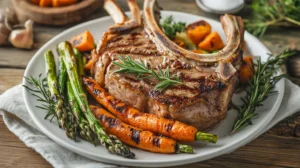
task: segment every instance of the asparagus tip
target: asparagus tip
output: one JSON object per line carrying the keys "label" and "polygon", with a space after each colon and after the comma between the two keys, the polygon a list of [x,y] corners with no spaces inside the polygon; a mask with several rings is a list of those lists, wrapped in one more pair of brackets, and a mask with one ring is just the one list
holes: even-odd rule
{"label": "asparagus tip", "polygon": [[212,143],[216,143],[218,139],[218,136],[217,135],[201,132],[197,132],[196,136],[196,140],[200,140]]}

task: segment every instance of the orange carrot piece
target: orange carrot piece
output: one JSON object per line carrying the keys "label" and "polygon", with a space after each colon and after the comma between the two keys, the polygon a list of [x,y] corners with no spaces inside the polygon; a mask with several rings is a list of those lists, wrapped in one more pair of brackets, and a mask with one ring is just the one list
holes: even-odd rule
{"label": "orange carrot piece", "polygon": [[198,130],[194,127],[175,120],[163,118],[153,114],[140,112],[139,110],[115,98],[107,92],[93,79],[84,77],[83,80],[83,84],[92,97],[93,97],[102,105],[112,113],[118,118],[124,122],[128,124],[139,128],[145,130],[161,134],[167,136],[176,140],[185,141],[195,141],[195,137]]}
{"label": "orange carrot piece", "polygon": [[183,48],[185,47],[185,44],[182,40],[178,39],[175,38],[173,41],[174,42],[179,46]]}
{"label": "orange carrot piece", "polygon": [[193,43],[197,45],[201,41],[211,32],[211,28],[210,24],[203,20],[201,20],[196,22],[195,22],[187,26],[186,31],[188,36],[193,42]]}
{"label": "orange carrot piece", "polygon": [[52,0],[40,0],[39,6],[42,7],[48,7],[52,6]]}
{"label": "orange carrot piece", "polygon": [[82,52],[86,51],[90,51],[90,50],[94,49],[94,39],[92,35],[89,31],[86,31],[72,38],[71,42],[74,47],[78,49],[78,50]]}
{"label": "orange carrot piece", "polygon": [[208,35],[207,35],[203,41],[199,43],[198,47],[201,49],[211,52],[213,51],[222,49],[224,46],[224,44],[220,36],[217,32],[213,32]]}
{"label": "orange carrot piece", "polygon": [[252,56],[245,56],[244,58],[243,56],[242,64],[240,70],[240,84],[248,84],[248,81],[252,79],[254,75],[252,70],[253,64],[253,60]]}
{"label": "orange carrot piece", "polygon": [[52,3],[53,7],[59,7],[71,5],[77,3],[77,0],[52,0]]}
{"label": "orange carrot piece", "polygon": [[95,116],[99,121],[106,131],[110,134],[114,135],[123,142],[131,146],[145,150],[157,153],[176,153],[178,149],[177,148],[177,142],[173,139],[162,136],[159,136],[154,133],[149,131],[145,131],[133,126],[127,124],[123,122],[119,119],[102,108],[91,105],[90,104],[90,108]]}

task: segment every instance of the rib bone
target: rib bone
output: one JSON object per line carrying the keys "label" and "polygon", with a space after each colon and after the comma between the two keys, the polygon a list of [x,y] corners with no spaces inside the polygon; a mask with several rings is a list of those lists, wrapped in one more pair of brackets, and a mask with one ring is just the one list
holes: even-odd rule
{"label": "rib bone", "polygon": [[125,32],[131,30],[140,26],[141,24],[141,16],[139,8],[135,0],[127,0],[128,5],[132,15],[132,18],[129,20],[125,19],[127,18],[123,11],[121,10],[114,0],[106,0],[104,4],[105,9],[113,18],[113,20],[117,23],[109,28],[109,32],[113,34],[118,33]]}

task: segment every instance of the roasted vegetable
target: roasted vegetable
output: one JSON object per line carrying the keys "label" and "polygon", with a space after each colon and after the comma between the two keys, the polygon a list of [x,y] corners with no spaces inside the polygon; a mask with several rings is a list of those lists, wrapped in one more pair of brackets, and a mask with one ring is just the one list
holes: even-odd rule
{"label": "roasted vegetable", "polygon": [[178,39],[175,38],[173,41],[174,42],[179,46],[183,48],[185,47],[185,44],[182,40]]}
{"label": "roasted vegetable", "polygon": [[172,138],[176,140],[185,141],[190,141],[201,140],[210,142],[215,143],[217,140],[217,136],[211,134],[200,132],[194,127],[185,124],[181,122],[161,117],[159,117],[156,115],[148,113],[143,113],[133,107],[132,107],[117,99],[112,96],[107,92],[94,80],[90,78],[83,78],[83,83],[86,89],[98,102],[115,115],[124,122],[133,126],[137,127],[141,129],[150,131],[164,135]]}
{"label": "roasted vegetable", "polygon": [[48,7],[52,6],[52,0],[40,0],[39,6],[42,7]]}
{"label": "roasted vegetable", "polygon": [[70,43],[66,42],[61,42],[57,47],[61,57],[62,57],[66,67],[68,75],[74,95],[75,98],[80,108],[80,109],[85,116],[91,129],[97,136],[100,142],[103,146],[107,148],[108,151],[114,154],[116,154],[129,158],[134,158],[135,156],[126,145],[125,145],[115,137],[107,134],[104,129],[99,122],[95,117],[89,107],[87,97],[81,86],[79,76],[77,71],[76,60],[74,60],[75,55],[74,54],[73,49]]}
{"label": "roasted vegetable", "polygon": [[180,32],[182,33],[177,33],[175,39],[177,39],[183,41],[185,45],[185,48],[193,50],[194,49],[196,49],[196,46],[187,35],[186,32]]}
{"label": "roasted vegetable", "polygon": [[219,50],[223,48],[224,46],[224,44],[221,38],[217,32],[212,32],[208,35],[207,35],[203,41],[199,43],[198,47],[201,49],[211,52],[213,52],[215,50]]}
{"label": "roasted vegetable", "polygon": [[197,50],[193,50],[193,52],[201,54],[208,54],[208,52],[204,50],[200,49],[195,49]]}
{"label": "roasted vegetable", "polygon": [[72,38],[71,42],[74,47],[78,49],[78,50],[82,52],[85,51],[89,51],[93,49],[94,49],[94,39],[92,35],[89,31],[86,31]]}
{"label": "roasted vegetable", "polygon": [[188,36],[193,42],[193,43],[197,45],[198,44],[211,32],[211,28],[210,24],[203,20],[201,20],[196,22],[195,22],[187,26],[186,31]]}
{"label": "roasted vegetable", "polygon": [[248,84],[249,80],[251,80],[252,79],[254,74],[253,71],[253,61],[252,56],[247,56],[243,58],[242,63],[240,70],[240,83],[243,84]]}
{"label": "roasted vegetable", "polygon": [[52,0],[52,6],[54,7],[58,7],[71,5],[77,3],[77,0]]}
{"label": "roasted vegetable", "polygon": [[124,123],[119,119],[102,108],[94,106],[90,106],[91,109],[96,117],[100,122],[107,132],[114,135],[118,138],[123,142],[129,145],[145,150],[158,153],[193,153],[192,146],[179,144],[173,139],[162,136],[157,135],[152,132],[142,130],[136,127],[131,126]]}

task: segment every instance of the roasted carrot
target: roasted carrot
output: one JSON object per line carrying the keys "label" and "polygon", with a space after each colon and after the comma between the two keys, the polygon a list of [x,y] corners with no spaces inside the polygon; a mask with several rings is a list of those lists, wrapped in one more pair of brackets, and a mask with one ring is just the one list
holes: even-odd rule
{"label": "roasted carrot", "polygon": [[95,116],[100,122],[101,124],[108,133],[114,135],[123,142],[134,147],[145,150],[157,153],[193,153],[193,148],[188,145],[179,144],[173,139],[167,137],[155,135],[153,132],[147,131],[142,130],[136,127],[131,126],[124,123],[119,119],[102,108],[91,105],[90,104],[90,108]]}
{"label": "roasted carrot", "polygon": [[185,141],[203,140],[215,143],[217,140],[217,136],[210,134],[200,132],[194,127],[175,120],[163,118],[156,115],[147,113],[143,113],[133,107],[132,107],[117,99],[112,96],[101,87],[96,81],[91,78],[83,78],[83,83],[86,89],[98,102],[115,115],[124,122],[130,125],[137,127],[141,129],[150,131],[164,135],[172,138],[176,140]]}
{"label": "roasted carrot", "polygon": [[92,35],[89,31],[86,31],[72,38],[71,42],[74,47],[78,49],[78,50],[82,52],[85,51],[89,51],[93,49],[94,49],[94,39]]}
{"label": "roasted carrot", "polygon": [[242,64],[240,68],[240,83],[243,84],[248,84],[248,81],[252,79],[254,75],[253,71],[252,67],[253,69],[253,63],[252,56],[245,56],[244,58],[243,56]]}
{"label": "roasted carrot", "polygon": [[30,2],[36,5],[39,5],[40,4],[40,0],[30,0]]}
{"label": "roasted carrot", "polygon": [[48,7],[52,6],[52,0],[40,0],[39,6],[42,7]]}
{"label": "roasted carrot", "polygon": [[194,50],[193,51],[193,52],[201,54],[208,54],[208,52],[204,50],[198,49]]}
{"label": "roasted carrot", "polygon": [[53,7],[59,7],[71,5],[77,3],[77,0],[52,0],[52,3]]}
{"label": "roasted carrot", "polygon": [[178,39],[175,38],[173,41],[174,42],[179,46],[183,48],[185,47],[185,44],[182,40]]}
{"label": "roasted carrot", "polygon": [[203,41],[199,43],[198,47],[201,49],[211,52],[213,51],[222,49],[224,46],[224,44],[220,36],[217,32],[213,32],[208,35],[207,35]]}
{"label": "roasted carrot", "polygon": [[201,20],[196,22],[195,22],[187,26],[186,31],[188,36],[193,42],[193,43],[197,45],[201,41],[211,32],[211,28],[210,24],[203,20]]}

